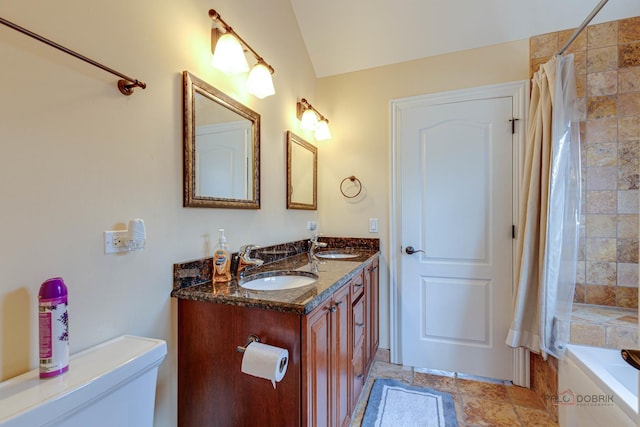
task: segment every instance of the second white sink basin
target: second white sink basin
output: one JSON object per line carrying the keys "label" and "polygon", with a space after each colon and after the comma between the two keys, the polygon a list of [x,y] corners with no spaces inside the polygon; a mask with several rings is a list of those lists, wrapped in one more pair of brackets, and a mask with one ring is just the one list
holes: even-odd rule
{"label": "second white sink basin", "polygon": [[276,271],[270,272],[260,273],[246,277],[240,280],[240,286],[246,289],[267,291],[291,289],[308,285],[313,283],[318,279],[317,275],[309,272],[301,271]]}
{"label": "second white sink basin", "polygon": [[344,259],[355,258],[360,255],[357,253],[345,251],[335,250],[330,250],[328,251],[317,252],[316,255],[318,258],[333,259]]}

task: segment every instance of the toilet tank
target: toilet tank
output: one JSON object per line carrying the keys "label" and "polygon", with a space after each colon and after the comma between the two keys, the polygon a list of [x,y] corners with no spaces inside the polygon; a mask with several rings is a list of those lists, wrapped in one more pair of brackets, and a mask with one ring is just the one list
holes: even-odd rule
{"label": "toilet tank", "polygon": [[158,367],[166,355],[166,342],[161,340],[125,335],[87,349],[70,357],[69,371],[59,376],[41,380],[37,369],[0,383],[0,427],[33,427],[37,426],[80,427],[127,427],[153,426],[155,394]]}

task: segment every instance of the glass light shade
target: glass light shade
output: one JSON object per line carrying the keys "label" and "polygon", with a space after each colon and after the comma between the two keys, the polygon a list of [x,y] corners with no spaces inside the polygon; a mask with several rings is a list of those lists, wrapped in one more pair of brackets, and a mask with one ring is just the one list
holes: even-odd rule
{"label": "glass light shade", "polygon": [[329,129],[328,122],[327,120],[322,120],[317,123],[317,127],[315,132],[315,136],[316,140],[320,141],[324,140],[331,139],[331,134]]}
{"label": "glass light shade", "polygon": [[250,73],[247,82],[247,86],[249,93],[250,93],[261,99],[275,94],[275,90],[270,71],[266,65],[262,62],[258,62],[253,68]]}
{"label": "glass light shade", "polygon": [[308,109],[303,112],[300,122],[300,128],[307,130],[315,130],[318,123],[318,118],[314,111],[310,109]]}
{"label": "glass light shade", "polygon": [[216,68],[228,74],[233,73],[240,73],[249,71],[249,67],[242,47],[240,43],[232,33],[225,33],[217,41],[211,64]]}

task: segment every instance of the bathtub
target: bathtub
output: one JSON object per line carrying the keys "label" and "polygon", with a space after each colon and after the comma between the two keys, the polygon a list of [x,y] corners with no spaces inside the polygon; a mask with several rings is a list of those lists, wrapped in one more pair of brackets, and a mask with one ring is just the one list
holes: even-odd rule
{"label": "bathtub", "polygon": [[557,400],[560,427],[598,427],[602,426],[631,427],[639,427],[638,418],[638,371],[626,363],[620,355],[620,350],[574,345],[569,345],[566,355],[559,363],[558,393]]}

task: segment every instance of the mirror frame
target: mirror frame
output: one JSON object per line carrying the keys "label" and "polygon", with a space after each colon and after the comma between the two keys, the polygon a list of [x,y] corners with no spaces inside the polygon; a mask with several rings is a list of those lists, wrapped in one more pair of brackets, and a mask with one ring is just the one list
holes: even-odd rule
{"label": "mirror frame", "polygon": [[[286,134],[287,150],[287,174],[286,178],[287,186],[287,209],[317,210],[317,157],[318,159],[317,151],[318,151],[317,147],[311,144],[292,132],[287,130]],[[294,202],[291,197],[293,191],[291,171],[292,153],[293,144],[297,144],[313,153],[313,201],[311,204],[305,203]]]}
{"label": "mirror frame", "polygon": [[[260,115],[254,111],[187,71],[183,71],[183,207],[227,208],[260,209]],[[253,158],[251,163],[253,180],[252,190],[252,197],[248,199],[219,198],[208,196],[198,196],[195,191],[195,156],[196,152],[195,129],[195,93],[198,93],[225,108],[252,122],[252,148]]]}

